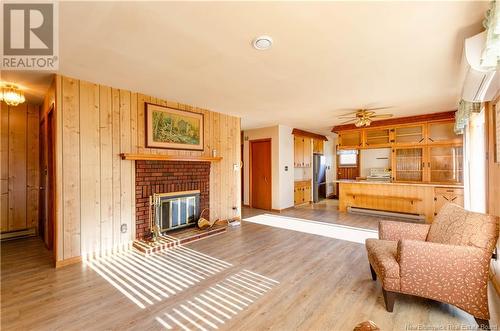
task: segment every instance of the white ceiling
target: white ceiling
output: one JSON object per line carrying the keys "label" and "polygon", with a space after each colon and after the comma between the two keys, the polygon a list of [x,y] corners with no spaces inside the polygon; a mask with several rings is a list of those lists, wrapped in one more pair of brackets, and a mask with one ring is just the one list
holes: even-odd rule
{"label": "white ceiling", "polygon": [[[242,128],[261,127],[278,123],[326,134],[332,126],[341,122],[336,116],[345,112],[338,109],[368,106],[394,106],[388,111],[400,116],[455,110],[461,87],[461,63],[463,39],[481,31],[481,22],[489,2],[467,2],[150,2],[60,2],[60,72],[66,75],[194,105],[242,117]],[[275,40],[270,51],[256,51],[251,46],[252,38],[266,33]]]}

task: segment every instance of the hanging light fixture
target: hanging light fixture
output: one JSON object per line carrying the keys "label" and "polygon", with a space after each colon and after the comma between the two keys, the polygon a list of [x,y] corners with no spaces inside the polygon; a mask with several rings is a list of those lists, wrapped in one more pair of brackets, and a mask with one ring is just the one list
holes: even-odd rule
{"label": "hanging light fixture", "polygon": [[20,104],[25,102],[25,99],[23,91],[17,86],[13,84],[5,84],[1,87],[0,92],[0,102],[3,101],[8,105],[11,106],[16,106]]}

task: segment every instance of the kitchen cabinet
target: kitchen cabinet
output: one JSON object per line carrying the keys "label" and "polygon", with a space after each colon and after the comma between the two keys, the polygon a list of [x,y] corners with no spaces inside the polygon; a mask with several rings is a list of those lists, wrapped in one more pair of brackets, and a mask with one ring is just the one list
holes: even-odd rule
{"label": "kitchen cabinet", "polygon": [[434,214],[436,216],[439,211],[446,203],[451,202],[459,205],[463,207],[464,205],[464,193],[463,189],[459,188],[435,188],[434,207]]}
{"label": "kitchen cabinet", "polygon": [[338,148],[343,149],[353,149],[360,148],[362,145],[362,130],[356,130],[352,131],[349,131],[339,132],[338,143]]}
{"label": "kitchen cabinet", "polygon": [[313,153],[316,154],[324,154],[324,141],[319,139],[313,139]]}
{"label": "kitchen cabinet", "polygon": [[304,142],[303,137],[295,136],[294,137],[294,166],[297,167],[302,167],[303,165],[303,156]]}
{"label": "kitchen cabinet", "polygon": [[295,136],[294,139],[294,165],[297,169],[297,167],[311,167],[312,161],[312,139],[307,137]]}
{"label": "kitchen cabinet", "polygon": [[299,181],[295,182],[294,193],[294,205],[298,205],[306,203],[309,203],[311,200],[311,182],[307,180],[303,181]]}
{"label": "kitchen cabinet", "polygon": [[415,125],[396,127],[390,130],[393,132],[393,142],[395,145],[410,144],[420,144],[425,142],[424,129],[424,125]]}
{"label": "kitchen cabinet", "polygon": [[402,182],[420,182],[424,180],[424,147],[399,147],[397,148],[393,148],[392,155],[392,176],[393,181]]}
{"label": "kitchen cabinet", "polygon": [[462,142],[462,136],[455,133],[454,128],[454,121],[442,121],[438,122],[432,122],[427,124],[427,143],[431,144],[434,143],[458,143]]}
{"label": "kitchen cabinet", "polygon": [[365,147],[382,147],[387,146],[389,145],[391,141],[390,136],[390,129],[387,128],[383,129],[377,128],[373,128],[375,129],[365,129],[364,142]]}
{"label": "kitchen cabinet", "polygon": [[431,146],[427,147],[427,176],[426,180],[430,182],[450,184],[459,184],[463,183],[463,146],[459,145],[438,145],[436,146]]}

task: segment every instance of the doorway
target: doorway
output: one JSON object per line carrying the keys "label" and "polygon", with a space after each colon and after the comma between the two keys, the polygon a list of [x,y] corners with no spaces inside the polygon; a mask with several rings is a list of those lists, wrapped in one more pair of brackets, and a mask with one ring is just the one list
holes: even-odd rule
{"label": "doorway", "polygon": [[271,139],[260,139],[258,140],[253,140],[249,142],[250,146],[249,150],[250,152],[250,172],[249,176],[250,190],[250,207],[267,210],[272,210],[272,181],[271,152]]}
{"label": "doorway", "polygon": [[[346,179],[355,180],[360,174],[360,158],[358,150],[342,150],[337,153],[337,179]],[[340,184],[336,183],[336,188],[334,197],[338,199],[340,194],[339,189],[339,185]]]}
{"label": "doorway", "polygon": [[40,150],[40,187],[39,204],[40,208],[39,217],[39,233],[46,245],[47,249],[53,250],[54,246],[55,220],[55,157],[54,148],[55,141],[54,137],[55,129],[55,121],[54,106],[52,106],[46,116],[41,122],[39,135],[40,142],[39,146]]}

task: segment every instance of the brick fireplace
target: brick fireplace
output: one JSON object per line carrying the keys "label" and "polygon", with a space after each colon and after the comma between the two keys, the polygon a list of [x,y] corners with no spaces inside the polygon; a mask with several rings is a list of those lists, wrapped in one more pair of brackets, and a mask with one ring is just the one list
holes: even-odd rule
{"label": "brick fireplace", "polygon": [[210,162],[171,161],[149,160],[136,160],[136,167],[135,185],[136,191],[136,238],[141,239],[150,231],[149,227],[149,197],[155,194],[197,190],[200,190],[200,210],[209,207],[209,190]]}

